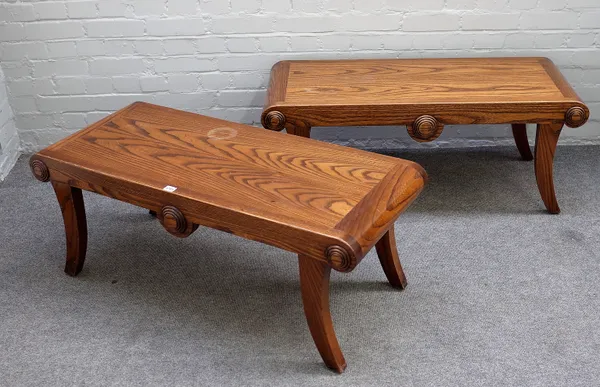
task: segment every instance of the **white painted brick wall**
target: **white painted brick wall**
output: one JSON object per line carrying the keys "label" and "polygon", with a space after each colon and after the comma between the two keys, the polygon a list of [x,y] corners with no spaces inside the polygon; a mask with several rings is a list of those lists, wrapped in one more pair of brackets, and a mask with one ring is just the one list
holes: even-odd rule
{"label": "white painted brick wall", "polygon": [[15,163],[19,155],[19,138],[15,124],[12,110],[9,104],[9,100],[4,75],[0,67],[0,181],[3,180]]}
{"label": "white painted brick wall", "polygon": [[[490,56],[547,56],[555,61],[592,110],[591,122],[580,129],[565,129],[561,143],[600,142],[600,0],[302,0],[77,0],[59,1],[37,0],[0,0],[0,64],[6,76],[10,100],[21,139],[21,148],[29,152],[39,149],[135,100],[142,100],[252,124],[258,124],[271,66],[277,61],[287,59],[445,57]],[[423,145],[412,142],[403,127],[373,128],[316,128],[313,137],[361,147],[456,146],[512,144],[508,126],[492,127],[448,127],[437,141]]]}

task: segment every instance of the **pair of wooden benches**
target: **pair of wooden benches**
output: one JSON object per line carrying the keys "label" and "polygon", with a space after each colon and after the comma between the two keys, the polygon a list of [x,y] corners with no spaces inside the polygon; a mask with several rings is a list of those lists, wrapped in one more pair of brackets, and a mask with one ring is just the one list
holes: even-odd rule
{"label": "pair of wooden benches", "polygon": [[347,367],[334,332],[329,309],[329,277],[331,269],[346,272],[352,271],[374,245],[390,285],[402,289],[407,285],[395,246],[394,221],[422,190],[428,176],[422,168],[413,162],[307,139],[312,126],[408,124],[409,135],[421,142],[436,139],[445,124],[513,122],[514,135],[523,158],[531,158],[523,123],[538,122],[536,149],[536,175],[542,196],[549,212],[558,212],[552,181],[552,157],[563,122],[575,127],[586,121],[588,112],[549,60],[535,59],[299,62],[281,62],[273,68],[267,107],[263,114],[263,126],[276,130],[286,129],[292,136],[144,103],[136,103],[33,155],[30,162],[34,176],[41,181],[51,181],[62,210],[67,240],[67,274],[75,276],[82,270],[87,247],[87,229],[82,189],[138,205],[156,213],[165,230],[178,237],[188,237],[200,224],[298,253],[301,291],[308,327],[326,365],[340,373]]}

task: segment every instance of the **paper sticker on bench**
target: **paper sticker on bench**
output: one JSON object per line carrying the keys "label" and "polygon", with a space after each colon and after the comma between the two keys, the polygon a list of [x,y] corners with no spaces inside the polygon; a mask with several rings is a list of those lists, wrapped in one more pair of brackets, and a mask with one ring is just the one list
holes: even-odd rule
{"label": "paper sticker on bench", "polygon": [[169,192],[173,192],[177,190],[177,187],[172,186],[168,185],[164,187],[163,190]]}

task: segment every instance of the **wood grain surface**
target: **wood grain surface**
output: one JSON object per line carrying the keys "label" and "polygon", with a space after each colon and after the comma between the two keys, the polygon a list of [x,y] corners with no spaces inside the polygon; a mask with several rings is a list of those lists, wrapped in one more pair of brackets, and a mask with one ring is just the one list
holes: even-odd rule
{"label": "wood grain surface", "polygon": [[[441,58],[434,59],[325,60],[321,61],[284,61],[274,66],[263,117],[274,111],[282,113],[286,127],[389,125],[412,125],[419,116],[430,115],[442,125],[465,124],[532,123],[565,120],[566,111],[573,107],[579,107],[583,112],[571,126],[580,126],[588,119],[589,111],[553,63],[548,58]],[[272,127],[263,119],[263,126],[280,131],[280,126]]]}
{"label": "wood grain surface", "polygon": [[285,101],[291,104],[307,104],[322,100],[334,104],[345,103],[349,100],[358,104],[446,103],[493,102],[545,100],[563,100],[564,96],[537,59],[504,59],[432,59],[382,60],[289,62],[289,73]]}
{"label": "wood grain surface", "polygon": [[[422,189],[426,174],[419,165],[408,161],[260,129],[144,103],[136,103],[112,116],[36,154],[31,160],[40,160],[49,169],[52,180],[142,206],[160,214],[164,205],[174,206],[183,214],[186,223],[212,227],[266,243],[327,262],[325,251],[330,245],[339,246],[351,260],[351,266],[343,266],[343,270],[351,270],[377,241],[372,236],[382,234]],[[346,216],[358,216],[352,211],[357,205],[372,224],[342,222]],[[389,174],[402,178],[404,189],[399,189]],[[164,190],[166,186],[177,187],[173,193]]]}
{"label": "wood grain surface", "polygon": [[354,237],[357,247],[362,252],[357,256],[364,256],[390,228],[400,214],[399,210],[405,208],[415,199],[423,184],[422,176],[426,176],[424,170],[410,166],[400,165],[385,176],[378,185],[371,190],[363,200],[359,203],[343,218],[335,225],[335,229],[344,230]]}

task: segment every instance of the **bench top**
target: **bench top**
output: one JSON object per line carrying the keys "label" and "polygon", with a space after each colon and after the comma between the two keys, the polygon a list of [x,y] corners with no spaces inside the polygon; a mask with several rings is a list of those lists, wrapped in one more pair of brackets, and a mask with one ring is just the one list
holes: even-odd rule
{"label": "bench top", "polygon": [[[426,175],[420,166],[409,161],[262,129],[145,103],[138,102],[77,133],[52,145],[33,156],[47,165],[51,180],[63,181],[80,188],[92,191],[158,211],[165,205],[176,206],[190,222],[223,230],[300,253],[321,256],[328,245],[343,245],[358,261],[393,223],[399,214],[421,191]],[[321,242],[311,243],[316,238]]]}
{"label": "bench top", "polygon": [[271,73],[271,80],[264,115],[273,110],[280,111],[291,121],[299,120],[310,126],[375,125],[411,124],[420,114],[434,115],[442,124],[540,122],[564,119],[566,110],[575,106],[581,107],[588,116],[588,110],[554,64],[547,58],[516,57],[512,58],[461,58],[285,61],[276,64]]}

